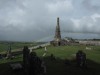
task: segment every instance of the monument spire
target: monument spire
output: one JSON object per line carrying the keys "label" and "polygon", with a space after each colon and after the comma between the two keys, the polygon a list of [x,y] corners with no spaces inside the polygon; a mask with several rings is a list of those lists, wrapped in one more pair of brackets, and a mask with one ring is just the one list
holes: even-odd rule
{"label": "monument spire", "polygon": [[59,22],[59,16],[57,19],[57,24],[55,34],[55,39],[56,41],[60,41],[61,39],[61,35]]}
{"label": "monument spire", "polygon": [[57,46],[66,45],[67,43],[67,41],[61,38],[61,33],[60,28],[59,17],[57,17],[57,23],[55,33],[54,40],[50,42],[53,46]]}

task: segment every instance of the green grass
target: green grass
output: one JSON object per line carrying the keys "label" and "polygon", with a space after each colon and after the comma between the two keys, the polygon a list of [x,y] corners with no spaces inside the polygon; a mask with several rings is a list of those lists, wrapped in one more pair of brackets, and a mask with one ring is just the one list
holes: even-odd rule
{"label": "green grass", "polygon": [[[33,46],[38,45],[38,43],[26,42],[14,42],[11,44],[11,48],[12,50],[17,49],[23,48],[25,46],[29,46],[29,47]],[[6,52],[9,48],[9,44],[6,42],[0,42],[0,52]]]}
{"label": "green grass", "polygon": [[[81,46],[82,45],[78,46],[67,46],[53,47],[49,46],[51,47],[47,47],[47,51],[48,49],[47,54],[45,59],[44,59],[46,63],[47,69],[47,75],[100,75],[99,68],[100,70],[100,47],[98,46],[91,46],[93,50],[85,50],[86,46]],[[87,70],[83,70],[79,68],[76,67],[76,62],[71,61],[75,59],[75,55],[78,50],[83,50],[83,52],[85,52],[87,56],[87,60],[88,68]],[[41,57],[42,57],[42,56],[44,52],[44,48],[42,49],[36,50],[37,55]],[[49,57],[51,54],[54,54],[55,58],[56,56],[56,61],[51,61]],[[70,60],[71,65],[66,65],[64,64],[65,60],[66,59]]]}
{"label": "green grass", "polygon": [[[47,47],[48,53],[47,51],[47,56],[50,56],[50,54],[54,54],[56,58],[57,57],[58,57],[62,59],[73,57],[72,56],[74,53],[75,55],[78,50],[83,50],[83,52],[85,52],[87,56],[87,58],[95,61],[99,63],[100,63],[100,46],[92,46],[92,49],[94,50],[88,50],[84,49],[87,47],[85,46],[63,46],[57,47],[53,47],[49,46],[51,47]],[[38,55],[38,56],[42,56],[44,52],[44,48],[40,49],[36,50],[36,51]]]}
{"label": "green grass", "polygon": [[[79,45],[81,46],[62,46],[58,47],[48,46],[47,49],[47,55],[43,58],[42,56],[44,52],[44,48],[39,49],[35,50],[35,51],[39,57],[43,59],[45,62],[47,69],[47,75],[100,75],[100,70],[99,72],[100,68],[100,46],[92,46],[90,47],[94,50],[85,50],[86,46]],[[75,59],[75,55],[78,50],[82,50],[86,53],[87,57],[87,61],[88,69],[84,70],[81,69],[76,67],[76,62],[72,60]],[[12,60],[2,59],[0,61],[0,71],[1,69],[0,73],[1,73],[0,75],[6,75],[4,71],[6,71],[8,72],[8,75],[10,75],[13,73],[6,70],[8,69],[8,65],[11,61],[12,63],[15,62],[22,62],[22,55],[18,55],[17,57],[16,55],[16,58]],[[51,60],[50,57],[51,54],[55,54],[54,55],[56,59],[57,60]],[[70,62],[70,64],[63,64],[65,63],[65,59],[68,59]],[[15,75],[17,74],[12,74]],[[21,75],[20,73],[19,75]]]}
{"label": "green grass", "polygon": [[22,53],[21,55],[17,55],[16,57],[12,59],[8,59],[4,58],[5,59],[0,59],[0,64],[2,64],[11,62],[15,62],[22,61]]}

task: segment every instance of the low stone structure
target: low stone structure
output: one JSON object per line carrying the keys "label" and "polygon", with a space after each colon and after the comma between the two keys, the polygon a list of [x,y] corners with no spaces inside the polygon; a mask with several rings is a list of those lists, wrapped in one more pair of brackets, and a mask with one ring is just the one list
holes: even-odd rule
{"label": "low stone structure", "polygon": [[79,44],[86,45],[91,45],[100,46],[100,41],[96,41],[88,40],[82,40],[84,41],[79,41]]}

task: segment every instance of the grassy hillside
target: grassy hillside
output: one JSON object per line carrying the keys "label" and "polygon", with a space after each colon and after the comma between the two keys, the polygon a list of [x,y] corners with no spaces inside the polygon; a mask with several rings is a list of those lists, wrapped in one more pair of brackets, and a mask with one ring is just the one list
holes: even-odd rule
{"label": "grassy hillside", "polygon": [[[42,57],[42,56],[44,52],[44,48],[36,50],[35,51],[39,57],[43,59],[45,62],[47,69],[47,75],[100,75],[100,70],[99,72],[100,68],[100,47],[98,46],[91,46],[92,50],[88,50],[84,49],[87,47],[83,46],[64,46],[56,47],[50,46],[48,47],[47,48],[47,55],[44,57]],[[17,57],[16,55],[16,58],[12,60],[1,59],[0,62],[0,75],[6,75],[5,71],[9,73],[7,74],[10,75],[12,74],[11,70],[8,69],[10,69],[9,67],[9,63],[18,62],[22,62],[22,55],[18,55]],[[84,70],[77,67],[76,66],[76,62],[72,60],[76,59],[75,58],[75,55],[78,50],[82,50],[86,53],[87,57],[87,64],[88,68]],[[51,60],[50,56],[51,54],[55,54],[54,55],[56,59],[57,60]],[[67,59],[69,63],[67,64],[65,64],[65,60]],[[13,75],[22,75],[20,74],[19,74],[13,73]]]}
{"label": "grassy hillside", "polygon": [[[84,49],[87,47],[83,46],[62,46],[60,47],[47,47],[48,51],[46,57],[44,59],[45,63],[46,61],[47,71],[47,75],[100,75],[100,70],[99,72],[100,66],[100,47],[98,46],[91,46],[92,50],[88,50]],[[87,57],[87,64],[88,68],[84,70],[81,69],[76,67],[76,62],[72,60],[76,59],[75,58],[75,55],[78,50],[82,50],[86,53]],[[44,53],[44,49],[38,49],[40,50],[36,50],[36,51],[38,55],[38,56],[42,57],[43,53]],[[50,56],[51,54],[55,54],[53,55],[57,58],[56,59],[55,61],[50,60]],[[68,60],[68,64],[66,64],[68,65],[64,64],[66,59]]]}
{"label": "grassy hillside", "polygon": [[[47,51],[47,56],[50,56],[50,54],[54,54],[54,56],[62,59],[69,59],[74,58],[74,56],[78,50],[83,50],[83,52],[85,52],[87,56],[87,59],[90,59],[95,61],[96,62],[100,63],[100,46],[88,46],[91,47],[92,50],[86,50],[86,46],[80,46],[82,45],[78,46],[67,46],[53,47],[49,46],[51,47],[47,47],[48,53]],[[36,51],[38,55],[38,56],[42,56],[44,52],[44,48],[37,50]]]}
{"label": "grassy hillside", "polygon": [[8,42],[0,42],[0,52],[3,52],[8,50],[9,46],[11,44],[11,46],[12,50],[22,48],[25,46],[29,46],[29,47],[37,45],[39,43],[27,42],[9,42],[11,43],[10,44]]}

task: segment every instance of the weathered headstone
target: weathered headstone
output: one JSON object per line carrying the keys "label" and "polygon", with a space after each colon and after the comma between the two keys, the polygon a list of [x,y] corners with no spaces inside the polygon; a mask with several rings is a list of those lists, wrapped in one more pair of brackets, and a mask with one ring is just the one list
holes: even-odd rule
{"label": "weathered headstone", "polygon": [[30,61],[29,59],[30,65],[30,75],[36,75],[36,65],[37,67],[36,63],[36,59],[35,61],[36,55],[36,53],[35,52],[31,52],[30,55]]}
{"label": "weathered headstone", "polygon": [[44,61],[42,61],[41,66],[42,71],[41,71],[43,75],[46,75],[46,66]]}
{"label": "weathered headstone", "polygon": [[55,60],[56,59],[54,55],[52,53],[50,56],[51,60]]}
{"label": "weathered headstone", "polygon": [[25,75],[29,75],[29,64],[30,66],[29,61],[29,55],[30,51],[27,46],[24,46],[23,53],[23,66]]}
{"label": "weathered headstone", "polygon": [[11,43],[8,47],[7,54],[7,59],[11,59],[12,58],[11,47]]}
{"label": "weathered headstone", "polygon": [[[42,65],[40,64],[42,64],[42,60],[37,56],[35,52],[31,52],[30,54],[30,51],[27,46],[24,46],[23,53],[23,62],[24,74],[27,75],[39,75],[46,72],[46,70],[44,66]],[[44,69],[45,72],[42,71],[43,67]]]}
{"label": "weathered headstone", "polygon": [[42,61],[36,54],[37,53],[34,52],[30,53],[30,61],[29,59],[30,63],[30,70],[29,68],[30,72],[29,70],[30,75],[41,75],[46,73],[46,67]]}
{"label": "weathered headstone", "polygon": [[86,55],[83,51],[79,50],[76,54],[76,56],[77,66],[81,67],[82,68],[83,68],[87,66],[86,63]]}
{"label": "weathered headstone", "polygon": [[2,54],[0,54],[0,59],[2,59]]}

